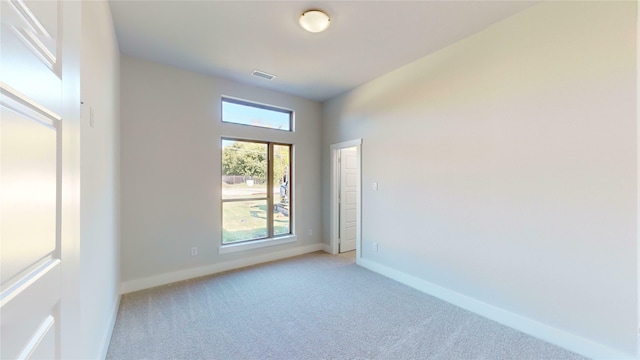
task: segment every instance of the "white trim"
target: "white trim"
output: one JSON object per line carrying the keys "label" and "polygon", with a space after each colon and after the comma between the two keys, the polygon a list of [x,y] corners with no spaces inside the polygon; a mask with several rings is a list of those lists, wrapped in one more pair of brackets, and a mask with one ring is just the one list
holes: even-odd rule
{"label": "white trim", "polygon": [[121,282],[121,293],[124,294],[188,279],[204,276],[267,262],[291,257],[323,250],[323,244],[319,243],[268,253],[260,255],[244,257],[240,259],[232,260],[200,267],[181,270],[148,277]]}
{"label": "white trim", "polygon": [[625,354],[606,346],[553,327],[505,310],[424,280],[388,267],[373,261],[357,257],[356,264],[430,295],[502,324],[587,357],[594,359],[633,359],[630,354]]}
{"label": "white trim", "polygon": [[0,106],[5,107],[33,120],[40,122],[48,126],[53,127],[62,120],[61,116],[50,110],[4,83],[0,81]]}
{"label": "white trim", "polygon": [[[33,54],[41,60],[53,71],[56,66],[56,56],[43,43],[38,36],[51,40],[52,37],[35,14],[31,10],[24,0],[11,0],[7,2],[12,5],[14,12],[22,22],[9,27],[16,35]],[[60,46],[60,40],[61,36],[57,36],[56,46]],[[60,31],[61,25],[59,22],[58,27],[58,31]],[[58,49],[54,49],[56,52]]]}
{"label": "white trim", "polygon": [[337,225],[339,220],[338,217],[337,191],[338,185],[337,173],[338,165],[338,153],[340,149],[356,147],[357,151],[357,181],[358,185],[357,190],[357,215],[356,238],[356,257],[361,258],[361,237],[362,221],[361,217],[362,209],[362,161],[361,163],[362,152],[361,147],[363,139],[359,138],[330,145],[330,157],[331,161],[330,174],[330,244],[328,253],[336,255],[339,251],[339,247],[338,230]]}
{"label": "white trim", "polygon": [[330,244],[322,244],[322,251],[329,254],[332,254],[332,249]]}
{"label": "white trim", "polygon": [[103,334],[102,339],[101,345],[98,354],[98,359],[106,359],[111,339],[115,325],[121,299],[119,294],[116,299],[115,303],[110,313],[109,320]]}
{"label": "white trim", "polygon": [[21,279],[11,286],[0,292],[0,307],[3,307],[21,294],[28,291],[35,283],[53,271],[60,267],[61,261],[60,259],[49,259],[28,273]]}
{"label": "white trim", "polygon": [[9,2],[13,7],[15,11],[19,14],[24,23],[28,24],[32,31],[40,35],[49,38],[52,36],[49,33],[39,20],[23,0],[10,0]]}
{"label": "white trim", "polygon": [[285,236],[276,238],[271,238],[240,243],[234,244],[221,245],[219,248],[219,254],[225,254],[248,250],[253,249],[261,248],[283,244],[289,243],[297,241],[297,237],[294,235]]}
{"label": "white trim", "polygon": [[332,150],[354,147],[360,146],[362,143],[362,138],[358,139],[346,141],[339,143],[333,144],[330,146]]}
{"label": "white trim", "polygon": [[636,289],[637,295],[636,322],[636,358],[640,359],[640,181],[639,183],[640,175],[640,3],[636,1],[636,56],[636,133],[636,162],[637,160],[636,169],[636,189],[637,202],[636,209],[636,224],[637,240],[636,250],[637,278]]}
{"label": "white trim", "polygon": [[29,341],[19,354],[16,359],[21,360],[28,359],[32,357],[33,353],[41,342],[50,334],[50,331],[54,325],[55,321],[53,316],[49,315],[44,321],[37,329],[35,333],[32,336]]}
{"label": "white trim", "polygon": [[84,269],[81,265],[81,243],[90,239],[81,239],[80,179],[81,103],[80,69],[81,55],[80,49],[82,40],[81,30],[82,6],[80,2],[62,1],[59,6],[64,24],[58,37],[61,54],[58,64],[62,81],[62,104],[60,116],[63,118],[61,148],[59,159],[62,168],[60,194],[61,207],[60,254],[62,260],[61,295],[59,312],[60,320],[60,359],[83,358],[83,347],[77,346],[82,334],[81,301],[81,274]]}

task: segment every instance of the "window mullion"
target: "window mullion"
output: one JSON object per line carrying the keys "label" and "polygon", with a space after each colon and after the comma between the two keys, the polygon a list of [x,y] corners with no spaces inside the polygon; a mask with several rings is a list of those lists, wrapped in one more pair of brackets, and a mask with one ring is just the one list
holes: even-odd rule
{"label": "window mullion", "polygon": [[268,146],[267,176],[267,219],[268,237],[272,239],[274,235],[273,220],[274,213],[273,186],[273,175],[274,153],[274,147],[273,143],[269,143]]}

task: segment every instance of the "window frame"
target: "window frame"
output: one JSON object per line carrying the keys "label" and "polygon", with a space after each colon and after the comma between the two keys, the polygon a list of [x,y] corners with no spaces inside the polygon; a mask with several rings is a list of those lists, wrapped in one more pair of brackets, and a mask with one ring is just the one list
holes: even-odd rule
{"label": "window frame", "polygon": [[[226,96],[221,96],[220,116],[221,122],[225,124],[229,124],[241,126],[244,126],[261,129],[289,132],[294,132],[294,111],[290,109],[250,101]],[[289,115],[289,129],[283,129],[247,124],[238,123],[224,120],[224,104],[225,102],[233,104],[256,108],[259,109],[272,111]]]}
{"label": "window frame", "polygon": [[[293,176],[294,166],[293,162],[294,144],[280,142],[250,139],[235,137],[221,137],[220,144],[224,141],[230,141],[263,144],[267,145],[267,186],[266,197],[240,198],[224,199],[222,195],[222,169],[224,165],[222,146],[220,151],[221,167],[220,189],[221,193],[220,200],[221,218],[220,249],[221,253],[230,252],[234,250],[223,251],[224,248],[235,248],[239,247],[246,248],[262,247],[254,245],[265,243],[265,246],[295,241],[294,226],[294,205]],[[267,206],[267,236],[265,237],[236,241],[228,243],[224,243],[224,203],[251,201],[262,201],[266,200]],[[284,146],[289,148],[289,160],[288,183],[289,191],[289,233],[275,235],[274,216],[274,207],[276,203],[274,199],[273,187],[274,183],[274,146]]]}

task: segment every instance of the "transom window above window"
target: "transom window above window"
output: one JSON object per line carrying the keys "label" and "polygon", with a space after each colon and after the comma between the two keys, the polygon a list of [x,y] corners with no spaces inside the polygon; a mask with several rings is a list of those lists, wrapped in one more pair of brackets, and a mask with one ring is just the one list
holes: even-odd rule
{"label": "transom window above window", "polygon": [[293,127],[293,111],[266,105],[252,103],[246,101],[228,98],[222,98],[222,122],[259,127],[264,128],[281,130],[286,131],[292,131]]}

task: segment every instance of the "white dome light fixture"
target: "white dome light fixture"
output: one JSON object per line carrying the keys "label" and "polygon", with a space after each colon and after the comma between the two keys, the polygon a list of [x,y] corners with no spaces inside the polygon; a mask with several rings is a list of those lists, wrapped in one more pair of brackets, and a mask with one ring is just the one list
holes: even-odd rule
{"label": "white dome light fixture", "polygon": [[310,32],[315,33],[321,32],[325,30],[329,27],[331,20],[327,14],[319,10],[307,10],[300,16],[299,21],[300,25],[306,30]]}

